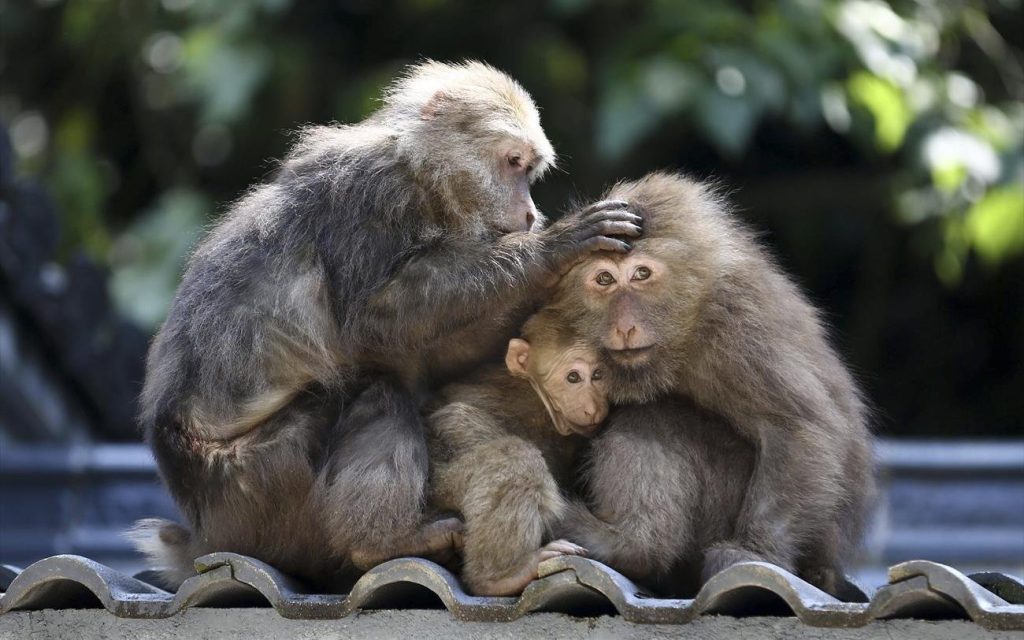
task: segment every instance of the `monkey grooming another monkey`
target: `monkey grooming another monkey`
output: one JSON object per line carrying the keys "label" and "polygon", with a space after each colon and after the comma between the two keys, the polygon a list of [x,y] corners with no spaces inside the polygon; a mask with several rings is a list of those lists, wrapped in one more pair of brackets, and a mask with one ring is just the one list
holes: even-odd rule
{"label": "monkey grooming another monkey", "polygon": [[523,339],[510,340],[505,365],[485,367],[462,382],[447,386],[441,393],[444,403],[428,419],[431,462],[431,503],[435,508],[459,512],[465,520],[462,579],[473,594],[493,596],[519,594],[536,575],[539,562],[562,554],[581,555],[586,550],[563,539],[542,544],[546,535],[567,507],[563,491],[575,483],[576,463],[586,438],[594,434],[607,413],[606,390],[596,351],[578,342],[548,314],[533,315],[523,328]]}
{"label": "monkey grooming another monkey", "polygon": [[172,307],[149,352],[139,419],[166,483],[190,527],[159,520],[140,521],[134,532],[138,545],[175,585],[193,573],[192,558],[216,550],[252,555],[313,584],[330,587],[353,566],[363,569],[395,556],[439,552],[458,542],[459,521],[421,522],[429,467],[419,402],[431,388],[498,354],[548,285],[591,251],[626,252],[626,239],[640,234],[640,219],[618,202],[603,202],[576,212],[545,229],[529,188],[555,160],[530,95],[510,77],[481,63],[447,64],[428,62],[413,67],[386,92],[381,109],[360,124],[306,128],[275,176],[235,202],[192,255]]}
{"label": "monkey grooming another monkey", "polygon": [[[673,447],[674,432],[686,429],[686,418],[664,403],[672,395],[692,400],[697,407],[721,419],[721,430],[733,430],[754,448],[753,467],[721,468],[718,484],[746,482],[745,497],[731,527],[732,535],[708,548],[703,558],[704,579],[739,561],[763,560],[781,565],[834,595],[842,584],[842,563],[859,544],[874,487],[871,448],[865,405],[849,373],[828,342],[818,313],[709,187],[679,176],[658,173],[613,187],[608,197],[629,200],[631,210],[644,217],[644,236],[628,255],[598,254],[576,267],[562,280],[551,304],[586,340],[601,347],[612,402],[644,404],[642,420],[614,416],[592,450],[588,474],[588,495],[594,515],[609,525],[601,528],[586,518],[568,522],[564,533],[588,548],[593,558],[640,573],[664,573],[697,533],[686,530],[689,520],[664,516],[688,511],[689,489],[659,484],[658,471],[671,475],[652,438],[666,439],[660,447]],[[642,464],[631,463],[641,450],[653,458]]]}

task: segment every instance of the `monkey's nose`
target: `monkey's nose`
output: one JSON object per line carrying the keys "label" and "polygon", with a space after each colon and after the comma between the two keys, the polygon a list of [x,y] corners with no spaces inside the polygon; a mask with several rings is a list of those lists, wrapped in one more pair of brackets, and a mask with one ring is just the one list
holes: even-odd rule
{"label": "monkey's nose", "polygon": [[536,220],[536,214],[532,211],[528,211],[526,214],[526,224],[527,230],[531,230]]}
{"label": "monkey's nose", "polygon": [[627,330],[623,330],[621,326],[616,326],[616,332],[621,341],[624,348],[630,348],[632,339],[637,334],[637,329],[635,325],[631,325]]}

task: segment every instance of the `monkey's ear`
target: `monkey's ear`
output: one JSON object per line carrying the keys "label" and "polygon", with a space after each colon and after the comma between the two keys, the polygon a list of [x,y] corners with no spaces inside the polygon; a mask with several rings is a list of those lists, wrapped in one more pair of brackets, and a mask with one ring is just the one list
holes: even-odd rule
{"label": "monkey's ear", "polygon": [[445,90],[438,90],[428,99],[421,109],[421,118],[425,120],[430,120],[435,118],[447,110],[452,98]]}
{"label": "monkey's ear", "polygon": [[513,338],[509,342],[505,360],[507,368],[514,376],[521,377],[529,377],[528,367],[530,346],[527,341],[517,338]]}

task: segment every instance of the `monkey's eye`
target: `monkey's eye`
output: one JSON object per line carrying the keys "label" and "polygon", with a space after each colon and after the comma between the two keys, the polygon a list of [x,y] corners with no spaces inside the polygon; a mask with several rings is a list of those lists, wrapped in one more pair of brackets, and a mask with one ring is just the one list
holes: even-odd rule
{"label": "monkey's eye", "polygon": [[604,372],[599,369],[594,371],[593,372],[591,378],[594,381],[603,379],[603,373]]}
{"label": "monkey's eye", "polygon": [[519,168],[521,166],[522,162],[521,156],[514,154],[510,154],[507,158],[508,163],[511,167],[515,168]]}
{"label": "monkey's eye", "polygon": [[603,286],[607,286],[615,282],[615,280],[611,273],[607,271],[602,271],[596,276],[596,281],[599,285]]}
{"label": "monkey's eye", "polygon": [[639,266],[635,272],[632,279],[640,281],[648,279],[652,274],[650,268],[643,266]]}
{"label": "monkey's eye", "polygon": [[580,374],[576,370],[572,370],[567,376],[566,379],[569,383],[576,384],[582,381]]}

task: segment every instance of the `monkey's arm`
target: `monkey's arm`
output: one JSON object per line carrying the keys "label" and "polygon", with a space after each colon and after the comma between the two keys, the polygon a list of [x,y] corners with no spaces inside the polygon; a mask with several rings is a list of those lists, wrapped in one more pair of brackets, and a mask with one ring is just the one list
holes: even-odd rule
{"label": "monkey's arm", "polygon": [[498,314],[513,308],[540,292],[542,288],[588,253],[601,250],[626,252],[630,245],[612,236],[634,237],[640,234],[639,217],[624,210],[625,202],[607,201],[592,205],[539,233],[519,232],[504,235],[492,243],[446,240],[409,259],[369,301],[362,332],[375,344],[411,346],[433,340],[486,315]]}
{"label": "monkey's arm", "polygon": [[463,578],[470,591],[477,595],[516,595],[537,575],[537,566],[543,560],[563,554],[583,554],[584,550],[569,542],[558,540],[541,547],[545,534],[565,507],[565,502],[540,450],[531,442],[508,434],[490,413],[466,402],[453,402],[436,411],[430,418],[432,463],[431,472],[432,502],[439,506],[457,509],[465,519]]}
{"label": "monkey's arm", "polygon": [[[690,464],[676,453],[664,440],[665,431],[656,422],[660,417],[649,410],[626,408],[613,415],[602,434],[593,441],[586,476],[588,498],[593,510],[578,502],[571,503],[555,532],[586,547],[591,557],[605,563],[635,580],[646,581],[665,573],[679,555],[687,551],[693,537],[693,525],[698,513],[697,488],[699,484]],[[662,437],[650,437],[650,431],[661,432]]]}
{"label": "monkey's arm", "polygon": [[[814,424],[792,416],[784,425],[777,419],[752,419],[738,425],[741,431],[757,433],[755,465],[737,521],[733,539],[716,545],[707,552],[703,574],[705,579],[737,562],[756,560],[769,561],[792,571],[796,570],[799,551],[807,532],[814,532],[817,538],[836,515],[837,507],[844,489],[841,485],[842,465],[838,452],[827,448],[831,439],[826,430]],[[813,544],[825,544],[820,540],[813,540]]]}

